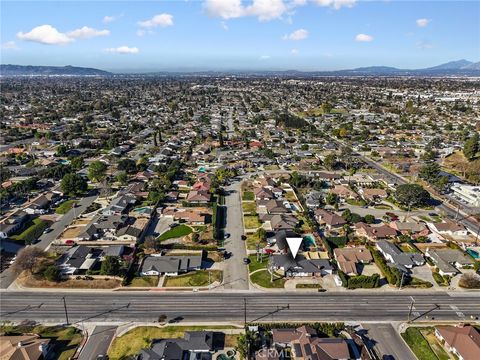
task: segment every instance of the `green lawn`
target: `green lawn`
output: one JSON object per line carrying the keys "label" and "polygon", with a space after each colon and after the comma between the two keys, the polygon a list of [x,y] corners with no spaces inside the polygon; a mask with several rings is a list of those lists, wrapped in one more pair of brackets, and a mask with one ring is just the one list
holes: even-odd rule
{"label": "green lawn", "polygon": [[73,206],[73,205],[77,203],[77,201],[75,200],[67,200],[58,206],[55,210],[56,213],[59,214],[64,214],[68,212]]}
{"label": "green lawn", "polygon": [[218,270],[199,270],[197,271],[178,276],[172,277],[167,276],[164,281],[163,287],[200,287],[209,285],[209,272],[210,274],[210,283],[214,283],[216,281],[221,282],[223,277],[222,271]]}
{"label": "green lawn", "polygon": [[259,222],[258,216],[254,215],[255,216],[244,216],[244,225],[246,229],[255,229],[260,227],[261,225],[260,220]]}
{"label": "green lawn", "polygon": [[250,276],[250,280],[254,283],[262,287],[267,288],[284,288],[284,285],[286,280],[283,278],[274,275],[273,280],[273,282],[269,281],[271,280],[271,276],[269,272],[268,272],[266,268],[265,270],[261,270],[251,275]]}
{"label": "green lawn", "polygon": [[409,327],[405,332],[401,334],[403,338],[418,359],[427,360],[439,360],[435,354],[432,350],[428,342],[421,333],[418,328]]}
{"label": "green lawn", "polygon": [[28,244],[37,239],[41,236],[44,230],[49,226],[47,221],[43,220],[39,218],[35,218],[35,219],[28,221],[23,227],[20,233],[11,236],[11,239],[19,241],[23,241]]}
{"label": "green lawn", "polygon": [[248,234],[246,239],[247,247],[248,250],[256,250],[257,246],[257,245],[260,241],[260,245],[262,247],[264,247],[268,244],[267,243],[265,240],[261,241],[260,240],[258,234],[256,233],[252,234]]}
{"label": "green lawn", "polygon": [[163,241],[168,239],[175,238],[183,237],[193,232],[192,228],[188,226],[184,225],[178,225],[159,236],[158,239],[159,241]]}
{"label": "green lawn", "polygon": [[266,269],[268,265],[268,257],[267,255],[263,255],[263,261],[261,262],[257,262],[257,258],[256,255],[251,255],[249,256],[250,262],[248,266],[249,270],[249,272],[252,272],[259,269]]}
{"label": "green lawn", "polygon": [[244,213],[256,214],[256,203],[254,202],[242,202],[242,208]]}
{"label": "green lawn", "polygon": [[242,196],[242,200],[247,201],[253,201],[254,199],[254,193],[251,191],[244,191]]}
{"label": "green lawn", "polygon": [[148,348],[153,339],[164,338],[183,338],[185,331],[198,331],[212,329],[232,329],[235,327],[222,326],[224,327],[214,326],[202,326],[168,326],[164,327],[144,326],[134,328],[123,335],[114,339],[108,353],[110,359],[115,360],[124,359],[135,355],[143,348]]}
{"label": "green lawn", "polygon": [[133,287],[155,287],[158,285],[159,277],[157,276],[142,276],[140,277],[134,277],[131,282],[128,286]]}
{"label": "green lawn", "polygon": [[433,271],[432,274],[433,277],[436,283],[440,286],[448,286],[450,283],[448,279],[437,272]]}

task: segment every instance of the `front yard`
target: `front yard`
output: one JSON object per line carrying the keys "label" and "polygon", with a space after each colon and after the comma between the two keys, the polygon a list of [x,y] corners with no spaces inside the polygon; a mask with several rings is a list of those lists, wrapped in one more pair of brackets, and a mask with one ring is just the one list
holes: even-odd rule
{"label": "front yard", "polygon": [[137,276],[139,277],[134,277],[131,282],[128,286],[131,287],[155,287],[158,285],[159,277],[157,276]]}
{"label": "front yard", "polygon": [[256,250],[258,242],[259,244],[260,242],[260,247],[262,248],[266,246],[267,244],[266,240],[263,240],[261,242],[257,232],[255,233],[246,235],[247,237],[246,242],[247,244],[246,245],[248,250]]}
{"label": "front yard", "polygon": [[261,225],[261,224],[257,216],[247,215],[249,216],[244,216],[244,225],[246,229],[256,229],[260,227]]}
{"label": "front yard", "polygon": [[[228,329],[234,329],[234,327],[206,326],[168,326],[164,327],[142,326],[133,329],[121,336],[114,339],[108,353],[110,359],[123,359],[131,357],[135,355],[143,348],[148,348],[152,340],[162,338],[183,338],[185,331],[199,331],[213,329],[218,330],[219,328]],[[234,347],[236,344],[237,335],[226,335],[225,340],[225,347]]]}
{"label": "front yard", "polygon": [[[165,278],[163,286],[166,287],[202,287],[207,286],[215,282],[222,282],[223,278],[223,273],[219,270],[199,270],[197,271],[173,277],[168,276]],[[209,280],[209,272],[210,274],[210,283]]]}
{"label": "front yard", "polygon": [[24,242],[28,244],[39,238],[42,234],[45,229],[49,226],[48,222],[39,218],[35,218],[35,219],[28,221],[22,228],[19,233],[11,236],[11,239]]}
{"label": "front yard", "polygon": [[75,200],[67,200],[61,204],[55,209],[55,213],[58,214],[65,214],[78,202]]}
{"label": "front yard", "polygon": [[271,275],[267,269],[262,269],[250,275],[250,279],[253,283],[265,288],[284,288],[285,283],[286,281],[284,278],[274,274],[273,279],[273,283],[271,280]]}
{"label": "front yard", "polygon": [[427,360],[448,360],[451,359],[437,340],[434,334],[434,328],[429,327],[427,328],[422,328],[410,327],[401,335],[410,348],[414,353],[418,359]]}
{"label": "front yard", "polygon": [[256,212],[256,203],[254,202],[242,202],[242,209],[244,214],[255,214]]}

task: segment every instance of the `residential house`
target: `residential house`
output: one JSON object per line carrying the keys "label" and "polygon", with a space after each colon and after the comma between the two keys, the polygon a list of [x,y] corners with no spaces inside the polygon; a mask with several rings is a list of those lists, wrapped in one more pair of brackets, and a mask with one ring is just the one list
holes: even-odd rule
{"label": "residential house", "polygon": [[458,327],[450,326],[437,326],[435,329],[435,336],[442,342],[449,352],[453,353],[459,360],[476,360],[480,359],[480,332],[474,326],[467,325]]}
{"label": "residential house", "polygon": [[255,188],[254,191],[254,196],[255,200],[269,200],[274,199],[274,195],[272,191],[270,189],[263,187],[259,188]]}
{"label": "residential house", "polygon": [[328,230],[339,229],[343,227],[343,226],[347,224],[347,221],[340,216],[336,214],[323,209],[317,209],[315,212],[315,218],[319,224],[323,225],[324,224]]}
{"label": "residential house", "polygon": [[315,209],[319,207],[323,198],[322,192],[318,191],[310,191],[305,197],[305,203],[307,208],[310,209]]}
{"label": "residential house", "polygon": [[400,233],[404,235],[410,236],[414,239],[421,236],[427,236],[430,232],[426,225],[422,223],[414,221],[404,221],[406,222],[398,221],[393,221],[388,225]]}
{"label": "residential house", "polygon": [[286,277],[305,277],[312,276],[319,277],[331,274],[333,273],[333,268],[327,259],[308,259],[301,255],[297,255],[295,259],[289,254],[274,254],[272,257],[272,268],[277,271],[280,270]]}
{"label": "residential house", "polygon": [[296,217],[289,214],[263,214],[259,216],[261,221],[266,223],[266,227],[274,231],[285,230],[293,230],[299,225],[299,221]]}
{"label": "residential house", "polygon": [[388,261],[392,264],[391,266],[395,267],[402,271],[406,273],[415,266],[420,266],[425,264],[425,261],[423,257],[420,253],[407,253],[403,252],[394,244],[390,242],[384,240],[380,240],[376,243],[376,247],[385,258]]}
{"label": "residential house", "polygon": [[44,195],[40,195],[34,199],[29,203],[27,207],[24,208],[24,211],[29,214],[44,214],[46,209],[50,203],[50,200]]}
{"label": "residential house", "polygon": [[120,215],[124,214],[127,210],[129,206],[135,204],[136,200],[137,199],[133,196],[128,194],[126,194],[115,197],[105,209],[103,209],[102,214],[107,216],[116,215]]}
{"label": "residential house", "polygon": [[470,206],[475,207],[480,207],[480,186],[474,186],[456,183],[450,187],[453,192],[453,195],[462,201]]}
{"label": "residential house", "polygon": [[29,217],[28,213],[23,210],[16,210],[11,214],[4,219],[0,224],[0,238],[6,238],[20,229],[23,225],[28,219]]}
{"label": "residential house", "polygon": [[375,202],[379,201],[388,197],[388,196],[387,192],[383,189],[377,188],[363,188],[359,190],[360,195],[361,194],[365,201],[370,202]]}
{"label": "residential house", "polygon": [[373,259],[371,254],[369,250],[364,247],[355,247],[349,248],[334,248],[334,257],[341,271],[348,275],[358,275],[360,272],[358,268],[358,264],[366,264],[370,263]]}
{"label": "residential house", "polygon": [[67,275],[72,275],[85,272],[93,268],[99,259],[96,255],[94,249],[87,246],[81,245],[79,246],[75,246],[70,248],[67,252],[62,255],[57,264],[62,274]]}
{"label": "residential house", "polygon": [[183,339],[179,338],[156,339],[152,341],[152,346],[148,349],[142,349],[136,359],[141,360],[211,360],[213,353],[224,348],[225,335],[219,332],[201,331],[186,331]]}
{"label": "residential house", "polygon": [[273,200],[258,200],[256,201],[257,207],[257,211],[258,213],[279,214],[284,214],[290,211],[285,207],[285,203],[279,200],[271,199]]}
{"label": "residential house", "polygon": [[468,234],[468,230],[461,224],[460,223],[449,220],[447,220],[447,221],[439,223],[429,223],[428,225],[432,231],[442,235],[457,236],[467,236]]}
{"label": "residential house", "polygon": [[290,230],[281,230],[276,232],[274,237],[272,238],[267,239],[268,243],[271,245],[275,243],[278,249],[281,251],[286,253],[289,248],[288,246],[288,242],[290,241],[294,241],[294,242],[303,240],[302,236]]}
{"label": "residential house", "polygon": [[50,344],[50,339],[45,339],[41,338],[36,334],[25,334],[23,335],[8,336],[4,335],[0,336],[0,359],[5,360],[37,360],[46,358],[50,349],[49,342]]}
{"label": "residential house", "polygon": [[474,264],[474,260],[470,256],[463,252],[459,250],[453,249],[434,249],[428,248],[424,255],[428,256],[433,262],[438,269],[440,274],[444,276],[453,276],[460,272],[456,269],[463,268],[466,266],[471,266]]}
{"label": "residential house", "polygon": [[144,258],[140,271],[140,276],[155,275],[159,275],[176,276],[180,274],[201,269],[202,265],[202,255],[180,256],[159,256],[151,255]]}
{"label": "residential house", "polygon": [[188,194],[186,200],[191,203],[197,203],[199,204],[204,203],[208,203],[211,199],[211,195],[208,191],[202,190],[191,190]]}
{"label": "residential house", "polygon": [[331,192],[338,196],[342,199],[358,199],[358,195],[352,190],[346,186],[342,185],[335,185],[333,189],[331,189]]}
{"label": "residential house", "polygon": [[394,229],[386,225],[376,226],[372,226],[362,222],[358,222],[360,223],[355,224],[355,228],[357,236],[364,237],[372,241],[376,241],[382,239],[392,238],[397,235],[397,231]]}

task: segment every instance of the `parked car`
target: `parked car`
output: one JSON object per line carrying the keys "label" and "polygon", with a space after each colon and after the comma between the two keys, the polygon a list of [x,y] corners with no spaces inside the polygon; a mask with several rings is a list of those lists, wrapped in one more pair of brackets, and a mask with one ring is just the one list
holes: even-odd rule
{"label": "parked car", "polygon": [[250,259],[248,258],[243,258],[243,262],[246,266],[247,265],[250,263]]}
{"label": "parked car", "polygon": [[43,232],[43,234],[46,234],[51,232],[52,231],[54,230],[51,228],[46,228]]}

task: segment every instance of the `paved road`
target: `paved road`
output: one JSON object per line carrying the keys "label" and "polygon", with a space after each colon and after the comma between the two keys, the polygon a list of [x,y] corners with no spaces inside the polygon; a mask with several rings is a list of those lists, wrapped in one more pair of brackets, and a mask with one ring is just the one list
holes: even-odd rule
{"label": "paved road", "polygon": [[93,331],[89,336],[87,342],[79,355],[78,360],[96,360],[100,356],[104,356],[107,354],[110,344],[114,338],[117,327],[115,326],[96,326]]}
{"label": "paved road", "polygon": [[[43,250],[47,250],[50,245],[64,230],[68,226],[72,223],[75,217],[77,217],[85,211],[94,201],[99,195],[92,195],[83,198],[76,204],[78,204],[76,208],[73,208],[65,214],[57,221],[51,226],[52,230],[51,232],[44,234],[39,237],[40,242],[35,245],[36,246]],[[16,278],[16,274],[13,273],[10,269],[6,269],[0,276],[0,289],[5,289],[9,287],[13,282]]]}
{"label": "paved road", "polygon": [[416,360],[415,356],[391,324],[379,323],[374,323],[370,324],[361,324],[367,331],[367,337],[371,340],[370,344],[374,349],[381,359],[390,360]]}
{"label": "paved road", "polygon": [[247,257],[245,243],[241,238],[244,233],[243,228],[243,221],[240,196],[241,190],[241,182],[236,181],[225,189],[229,194],[225,198],[225,204],[227,211],[225,232],[231,235],[225,242],[224,246],[227,251],[232,252],[233,256],[225,260],[224,277],[223,289],[231,289],[244,290],[249,289],[248,272],[247,267],[243,262],[243,258]]}
{"label": "paved road", "polygon": [[[353,151],[352,153],[358,157],[363,161],[383,175],[388,179],[392,180],[398,184],[407,184],[408,182],[402,177],[396,174],[389,171],[376,162],[365,156],[357,152]],[[470,218],[460,218],[458,221],[461,223],[471,231],[476,233],[480,232],[480,223],[475,221]],[[442,203],[436,208],[446,213],[450,218],[456,218],[457,214],[456,213],[457,211],[444,203]],[[341,146],[347,145],[331,137],[329,138],[333,141]]]}
{"label": "paved road", "polygon": [[416,302],[411,318],[414,322],[424,320],[426,315],[435,320],[472,321],[470,316],[480,316],[480,293],[462,296],[450,296],[446,293],[432,292],[424,292],[420,295],[404,292],[399,294],[357,293],[298,293],[284,291],[264,293],[254,292],[170,292],[112,292],[32,291],[28,292],[14,291],[2,291],[0,295],[2,302],[0,317],[5,321],[21,321],[26,319],[44,322],[66,322],[62,298],[65,295],[70,322],[147,322],[156,321],[160,315],[166,315],[168,319],[180,317],[185,321],[194,323],[209,322],[244,322],[244,299],[246,299],[247,322],[273,321],[343,321],[376,322],[406,321],[412,299]]}

